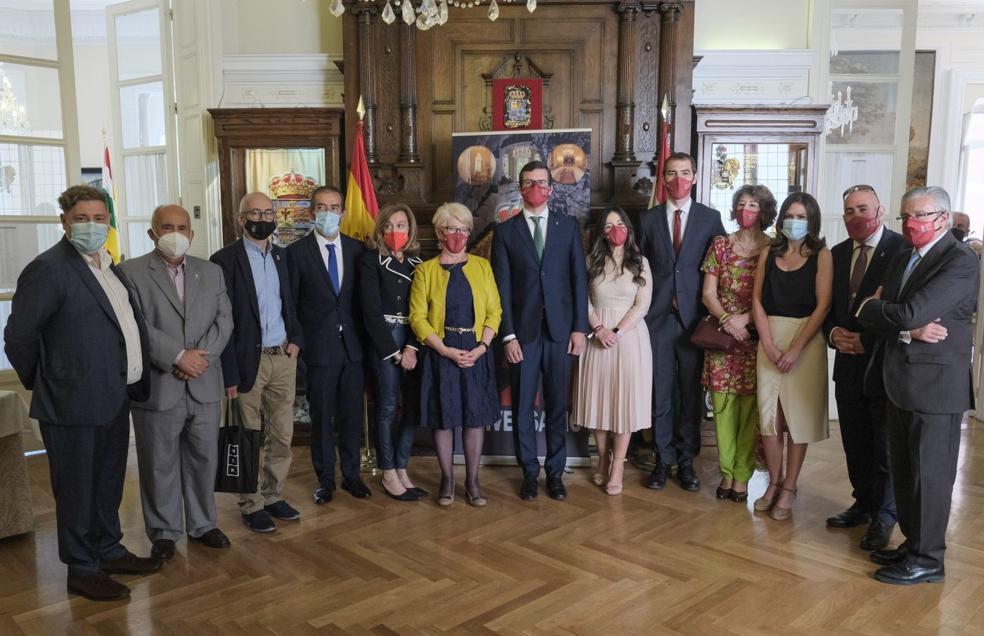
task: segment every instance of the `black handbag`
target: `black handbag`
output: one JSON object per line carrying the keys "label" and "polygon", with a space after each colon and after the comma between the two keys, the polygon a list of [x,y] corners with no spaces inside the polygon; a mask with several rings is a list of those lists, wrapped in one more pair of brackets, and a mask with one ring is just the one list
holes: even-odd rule
{"label": "black handbag", "polygon": [[253,493],[257,490],[259,470],[259,456],[261,444],[261,431],[250,429],[246,427],[243,413],[238,399],[229,399],[226,404],[224,425],[219,428],[218,445],[219,458],[214,488],[215,492],[238,493]]}

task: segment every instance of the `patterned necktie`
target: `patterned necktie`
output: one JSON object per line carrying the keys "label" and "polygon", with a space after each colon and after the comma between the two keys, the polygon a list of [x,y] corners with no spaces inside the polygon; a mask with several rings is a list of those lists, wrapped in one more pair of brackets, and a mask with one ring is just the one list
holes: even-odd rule
{"label": "patterned necktie", "polygon": [[334,243],[329,243],[325,246],[329,249],[328,267],[328,271],[333,290],[338,294],[340,290],[339,272],[335,247]]}
{"label": "patterned necktie", "polygon": [[917,249],[914,248],[911,255],[906,268],[903,274],[901,283],[900,290],[904,288],[910,277],[912,272],[919,261],[921,257]]}
{"label": "patterned necktie", "polygon": [[679,256],[682,242],[682,210],[678,209],[674,213],[673,230],[673,248],[676,256]]}
{"label": "patterned necktie", "polygon": [[868,259],[867,252],[871,247],[862,243],[858,248],[859,253],[853,267],[849,283],[849,288],[850,298],[853,300],[859,292],[866,270]]}
{"label": "patterned necktie", "polygon": [[533,239],[538,258],[542,260],[544,249],[544,239],[540,224],[541,218],[540,216],[532,215],[530,217],[534,222],[534,230]]}

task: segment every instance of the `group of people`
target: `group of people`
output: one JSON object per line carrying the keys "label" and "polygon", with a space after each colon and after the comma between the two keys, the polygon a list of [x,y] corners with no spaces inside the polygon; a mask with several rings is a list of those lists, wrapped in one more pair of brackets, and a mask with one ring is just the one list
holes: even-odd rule
{"label": "group of people", "polygon": [[[875,576],[892,584],[940,580],[961,413],[971,407],[969,356],[978,282],[977,257],[950,234],[949,199],[939,187],[911,190],[901,201],[905,238],[884,227],[885,211],[872,187],[857,185],[844,193],[844,219],[850,238],[828,250],[821,235],[821,210],[812,195],[794,192],[780,206],[765,186],[745,185],[734,194],[731,214],[740,229],[727,235],[718,212],[691,200],[696,167],[692,156],[675,152],[664,165],[668,202],[644,213],[635,226],[621,208],[604,209],[584,244],[577,220],[550,211],[551,177],[547,164],[533,160],[519,172],[523,211],[495,228],[489,260],[467,253],[474,215],[457,202],[441,205],[432,218],[441,253],[425,262],[420,258],[417,222],[410,207],[395,202],[380,209],[368,246],[339,232],[345,212],[341,191],[324,185],[310,195],[316,230],[283,249],[272,242],[277,217],[270,197],[254,192],[242,198],[238,214],[242,237],[204,260],[187,254],[194,236],[188,211],[172,204],[155,209],[150,225],[154,251],[115,266],[104,246],[110,221],[103,193],[87,186],[71,186],[59,199],[66,237],[23,269],[5,332],[6,354],[32,397],[31,415],[41,423],[56,503],[59,555],[68,566],[68,590],[96,600],[126,597],[129,589],[108,575],[152,573],[173,556],[182,534],[215,549],[231,544],[216,522],[214,484],[222,400],[236,400],[249,426],[263,429],[262,467],[257,491],[238,497],[244,524],[262,534],[301,516],[282,494],[290,463],[298,364],[302,363],[312,422],[311,452],[317,505],[332,501],[337,483],[354,498],[372,496],[359,474],[365,366],[372,372],[376,449],[384,493],[401,502],[427,497],[406,472],[417,427],[431,428],[441,473],[437,504],[450,507],[457,491],[452,466],[455,433],[459,428],[466,463],[464,497],[473,507],[487,504],[479,470],[485,429],[501,417],[493,347],[500,345],[508,372],[516,459],[523,476],[518,495],[525,501],[538,497],[540,473],[534,407],[542,388],[547,495],[563,501],[568,423],[593,430],[600,460],[593,481],[613,497],[623,490],[624,464],[633,435],[649,427],[659,460],[645,484],[660,490],[673,475],[683,490],[700,490],[694,461],[699,452],[704,387],[712,398],[721,475],[716,497],[745,503],[758,438],[764,449],[770,486],[752,506],[779,521],[790,517],[808,444],[828,437],[826,346],[837,349],[834,379],[854,504],[827,522],[835,528],[869,524],[861,544],[882,567]],[[152,555],[140,558],[123,548],[119,516],[131,411],[136,441],[142,508]],[[729,346],[705,352],[690,339],[703,320],[731,339]],[[897,518],[906,540],[894,550],[886,549]]]}

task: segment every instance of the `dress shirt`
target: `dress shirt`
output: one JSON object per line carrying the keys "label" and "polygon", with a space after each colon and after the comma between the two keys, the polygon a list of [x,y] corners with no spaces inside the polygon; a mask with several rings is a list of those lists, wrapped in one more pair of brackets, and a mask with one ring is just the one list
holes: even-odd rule
{"label": "dress shirt", "polygon": [[673,232],[675,212],[677,209],[681,209],[681,231],[680,229],[681,242],[685,233],[691,207],[693,200],[688,196],[684,202],[677,208],[677,203],[667,198],[666,207],[667,220],[669,235],[672,243],[674,232]]}
{"label": "dress shirt", "polygon": [[335,252],[337,264],[339,291],[344,281],[344,261],[342,253],[343,250],[340,231],[337,233],[333,239],[329,239],[320,234],[319,232],[315,231],[315,235],[319,246],[320,253],[326,269],[328,272],[329,252],[327,245],[331,244],[335,245]]}
{"label": "dress shirt", "polygon": [[134,384],[142,378],[143,364],[139,330],[129,298],[127,289],[111,269],[112,258],[104,247],[98,251],[99,261],[98,266],[94,258],[90,255],[79,252],[109,300],[124,338],[127,364],[127,384]]}
{"label": "dress shirt", "polygon": [[534,215],[542,219],[539,223],[543,239],[545,245],[547,237],[547,230],[549,214],[549,207],[545,207],[543,211],[538,215],[534,214],[524,206],[522,213],[525,219],[529,232],[530,230],[531,237],[535,235],[536,223],[533,219]]}
{"label": "dress shirt", "polygon": [[166,267],[170,278],[175,287],[175,289],[180,301],[184,304],[185,280],[185,261],[184,257],[178,265],[173,265],[162,257],[162,260]]}
{"label": "dress shirt", "polygon": [[268,242],[265,250],[261,250],[255,243],[249,240],[243,240],[252,275],[258,304],[261,332],[261,343],[263,347],[273,347],[282,345],[287,339],[286,329],[282,312],[282,301],[279,275],[273,255],[272,248]]}

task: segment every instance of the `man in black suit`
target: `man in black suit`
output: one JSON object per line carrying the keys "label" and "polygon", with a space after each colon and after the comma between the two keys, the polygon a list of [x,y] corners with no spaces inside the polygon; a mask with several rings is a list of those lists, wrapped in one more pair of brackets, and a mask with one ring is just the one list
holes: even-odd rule
{"label": "man in black suit", "polygon": [[548,198],[552,192],[551,177],[547,165],[541,161],[531,161],[520,170],[519,179],[524,203],[522,212],[496,227],[493,238],[491,261],[502,304],[503,314],[500,330],[510,371],[513,428],[516,457],[525,477],[519,493],[523,501],[537,498],[540,466],[537,454],[534,403],[541,374],[545,406],[546,455],[544,464],[549,497],[562,501],[567,495],[562,479],[566,461],[567,404],[572,360],[583,352],[588,325],[587,320],[588,295],[586,266],[580,231],[576,220],[548,210]]}
{"label": "man in black suit", "polygon": [[30,415],[38,420],[48,458],[52,488],[55,500],[59,557],[68,567],[67,590],[94,600],[113,600],[129,596],[129,588],[109,577],[113,574],[143,574],[158,570],[161,564],[155,559],[136,557],[121,544],[122,533],[118,511],[122,499],[129,437],[129,401],[145,401],[150,393],[149,347],[147,329],[136,300],[131,297],[105,246],[110,219],[104,194],[89,186],[72,186],[58,197],[65,237],[26,266],[19,278],[4,336],[6,354],[24,387],[33,391]]}
{"label": "man in black suit", "polygon": [[861,303],[856,314],[863,326],[884,336],[882,375],[888,402],[888,433],[891,471],[894,484],[900,527],[906,539],[898,548],[873,551],[869,558],[882,566],[874,575],[878,580],[896,585],[944,580],[945,536],[957,466],[963,413],[974,406],[971,376],[972,318],[978,294],[980,264],[976,254],[950,233],[949,197],[941,187],[927,187],[910,190],[902,199],[903,234],[913,249],[902,250],[893,261],[883,288]]}
{"label": "man in black suit", "polygon": [[242,238],[213,254],[211,260],[222,268],[232,307],[233,330],[230,340],[221,355],[222,368],[227,398],[238,398],[248,426],[259,428],[262,412],[265,423],[262,471],[257,492],[240,494],[239,506],[245,525],[255,532],[272,532],[277,528],[272,518],[289,521],[299,519],[300,513],[285,501],[283,491],[292,458],[291,445],[294,421],[294,404],[300,335],[291,292],[286,250],[273,244],[271,237],[276,225],[272,201],[264,193],[246,194],[240,202],[239,222],[243,232]]}
{"label": "man in black suit", "polygon": [[[828,344],[836,350],[833,376],[842,439],[854,502],[848,509],[826,520],[828,527],[848,528],[871,522],[860,543],[862,549],[870,551],[886,548],[896,521],[896,504],[888,464],[888,449],[886,435],[886,406],[884,392],[866,395],[864,391],[864,374],[871,360],[876,338],[873,333],[863,330],[854,315],[859,302],[874,293],[883,281],[889,265],[905,243],[903,237],[884,226],[885,209],[872,187],[856,184],[843,193],[844,221],[850,238],[832,247],[833,266],[833,302],[824,324],[824,331]],[[880,373],[880,357],[874,363]]]}
{"label": "man in black suit", "polygon": [[301,355],[307,370],[307,391],[312,423],[311,456],[319,484],[314,494],[314,501],[319,504],[331,501],[335,484],[336,452],[333,431],[337,423],[343,488],[356,498],[368,498],[372,493],[359,476],[361,435],[363,414],[363,355],[356,292],[358,288],[359,260],[364,250],[362,243],[339,233],[339,226],[345,212],[341,192],[332,186],[321,186],[311,196],[311,208],[315,215],[315,232],[291,244],[287,250],[292,292],[300,328]]}
{"label": "man in black suit", "polygon": [[[659,461],[646,483],[650,489],[664,488],[672,465],[677,465],[677,478],[684,489],[694,492],[700,488],[700,482],[692,464],[700,449],[700,424],[703,413],[703,394],[700,380],[703,364],[703,351],[691,344],[690,335],[706,311],[701,301],[703,277],[700,269],[713,238],[725,233],[719,212],[691,200],[691,191],[696,179],[694,158],[685,153],[672,153],[664,166],[667,202],[642,214],[639,223],[640,247],[652,270],[654,293],[646,319],[653,349],[654,381],[652,426],[655,445],[659,453]],[[673,415],[672,398],[674,386],[679,390],[680,410],[677,416]]]}

